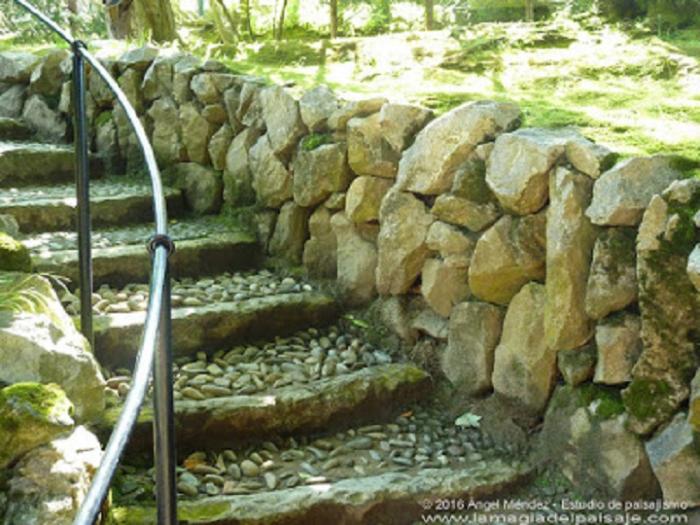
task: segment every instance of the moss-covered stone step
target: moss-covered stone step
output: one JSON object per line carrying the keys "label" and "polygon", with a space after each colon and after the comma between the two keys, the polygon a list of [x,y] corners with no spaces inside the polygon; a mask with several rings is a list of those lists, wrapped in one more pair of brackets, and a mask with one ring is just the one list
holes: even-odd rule
{"label": "moss-covered stone step", "polygon": [[0,140],[11,140],[16,141],[28,139],[32,134],[31,129],[23,122],[13,118],[0,117]]}
{"label": "moss-covered stone step", "polygon": [[[323,326],[335,320],[339,312],[337,304],[333,298],[323,293],[313,291],[297,293],[285,293],[231,302],[194,307],[173,308],[172,321],[174,352],[176,356],[188,355],[200,351],[212,351],[244,341],[286,335],[309,326]],[[109,367],[130,366],[135,357],[141,337],[145,315],[145,312],[115,313],[95,318],[95,353],[102,364]]]}
{"label": "moss-covered stone step", "polygon": [[[55,186],[36,186],[13,189],[0,193],[0,214],[10,214],[15,217],[23,233],[75,230],[76,216],[76,192],[74,183]],[[147,184],[113,179],[95,181],[91,186],[91,214],[93,227],[104,227],[147,222],[153,220],[151,187]],[[170,217],[180,216],[185,208],[180,189],[165,188],[165,196]]]}
{"label": "moss-covered stone step", "polygon": [[[203,226],[197,222],[177,224],[182,228],[173,228],[173,237],[176,243],[176,250],[171,259],[171,275],[176,278],[212,275],[226,271],[244,270],[257,266],[260,256],[259,246],[253,234],[233,226],[228,227],[223,224]],[[152,226],[139,226],[102,232],[93,232],[92,262],[95,285],[108,284],[122,286],[128,283],[147,283],[151,270],[151,256],[145,246],[153,231]],[[78,283],[78,253],[75,247],[75,232],[56,232],[23,239],[25,244],[32,250],[32,259],[36,271],[65,276],[74,283]],[[190,229],[181,226],[197,226]]]}
{"label": "moss-covered stone step", "polygon": [[[204,443],[208,449],[224,448],[229,446],[264,439],[274,435],[305,434],[347,427],[353,425],[383,421],[398,414],[403,407],[422,398],[431,386],[430,375],[412,364],[400,363],[368,367],[354,372],[304,385],[285,387],[261,395],[239,395],[201,400],[184,400],[175,402],[176,439],[179,454],[201,449]],[[145,405],[130,440],[130,449],[137,451],[152,451],[152,408]],[[113,408],[106,413],[102,428],[106,435],[118,418],[120,408]]]}
{"label": "moss-covered stone step", "polygon": [[[72,147],[46,144],[0,142],[0,187],[22,187],[35,184],[44,185],[66,183],[74,180],[75,160],[75,154]],[[90,166],[90,173],[92,179],[102,175],[102,163],[95,157],[91,157]]]}
{"label": "moss-covered stone step", "polygon": [[[437,468],[423,469],[416,472],[392,473],[343,480],[332,483],[325,482],[259,494],[211,497],[192,501],[180,501],[178,509],[179,521],[193,525],[325,525],[329,524],[362,525],[422,523],[426,517],[433,516],[436,524],[440,516],[463,514],[456,508],[440,508],[448,504],[462,502],[466,505],[471,498],[476,501],[508,495],[517,486],[527,481],[531,474],[530,467],[523,463],[493,459],[458,468]],[[155,523],[155,508],[131,506],[112,508],[111,517],[115,525],[142,525]]]}

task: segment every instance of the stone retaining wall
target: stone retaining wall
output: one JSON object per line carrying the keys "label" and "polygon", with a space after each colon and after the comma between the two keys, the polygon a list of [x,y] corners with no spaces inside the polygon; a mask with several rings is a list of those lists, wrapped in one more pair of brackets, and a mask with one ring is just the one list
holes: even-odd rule
{"label": "stone retaining wall", "polygon": [[[604,471],[604,486],[620,497],[628,493],[624,480],[653,469],[665,493],[679,494],[700,505],[700,480],[680,480],[667,473],[674,463],[688,461],[691,445],[684,436],[700,431],[700,378],[698,356],[700,267],[700,179],[683,179],[674,158],[659,156],[618,161],[616,154],[571,130],[520,128],[522,116],[517,105],[494,102],[469,102],[437,118],[429,109],[376,98],[344,102],[326,87],[313,88],[296,101],[283,87],[266,85],[258,79],[229,73],[221,64],[143,47],[107,63],[140,114],[169,180],[184,189],[189,206],[197,213],[218,213],[222,207],[254,206],[259,238],[272,256],[303,265],[311,276],[334,279],[348,304],[361,307],[374,301],[384,323],[408,344],[432,344],[440,349],[438,367],[461,392],[476,396],[493,391],[536,417],[547,413],[545,428],[556,428],[568,447],[583,434],[593,439],[624,440],[642,451],[619,460],[632,465],[625,473]],[[0,116],[24,116],[45,139],[65,139],[69,130],[69,60],[64,50],[41,57],[0,54]],[[89,77],[93,148],[115,170],[138,170],[141,158],[124,116],[98,78]],[[590,467],[590,458],[567,461],[570,474]],[[573,428],[575,418],[587,417],[588,431]],[[635,493],[648,493],[653,482]]]}

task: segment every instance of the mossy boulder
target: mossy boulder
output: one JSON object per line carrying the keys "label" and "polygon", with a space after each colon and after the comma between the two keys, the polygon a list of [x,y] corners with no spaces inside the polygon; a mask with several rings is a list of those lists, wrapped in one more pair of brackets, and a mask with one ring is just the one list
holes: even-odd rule
{"label": "mossy boulder", "polygon": [[538,454],[543,460],[555,463],[569,480],[589,496],[600,495],[621,500],[650,499],[659,495],[659,488],[641,439],[625,428],[626,414],[618,391],[612,388],[593,385],[589,383],[580,387],[562,386],[556,390],[549,405],[538,447]]}
{"label": "mossy boulder", "polygon": [[700,179],[687,179],[674,183],[660,195],[654,196],[644,215],[637,241],[637,269],[639,284],[639,302],[642,325],[641,333],[644,350],[632,373],[632,381],[623,394],[624,402],[630,415],[629,428],[639,434],[649,434],[661,424],[669,420],[690,394],[690,383],[698,367],[698,360],[695,350],[700,329],[700,300],[686,270],[689,255],[700,239],[700,235],[694,224],[694,216],[700,207]]}
{"label": "mossy boulder", "polygon": [[38,383],[25,382],[17,383],[0,390],[0,468],[6,467],[28,451],[53,439],[60,434],[72,430],[74,423],[72,418],[73,406],[59,386],[54,384],[43,385]]}
{"label": "mossy boulder", "polygon": [[31,271],[32,264],[29,250],[20,242],[14,239],[6,233],[0,231],[0,271],[14,271],[27,272]]}

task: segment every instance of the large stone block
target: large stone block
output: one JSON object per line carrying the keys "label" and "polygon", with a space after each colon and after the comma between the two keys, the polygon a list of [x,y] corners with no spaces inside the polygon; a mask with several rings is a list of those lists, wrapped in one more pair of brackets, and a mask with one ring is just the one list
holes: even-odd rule
{"label": "large stone block", "polygon": [[48,140],[54,142],[61,142],[65,140],[67,133],[67,122],[59,112],[51,109],[44,98],[39,95],[33,95],[27,101],[24,106],[22,116],[25,122],[31,126],[36,132],[38,137],[44,140]]}
{"label": "large stone block", "polygon": [[472,293],[482,300],[498,304],[507,305],[524,284],[534,280],[545,280],[546,213],[539,214],[518,218],[508,215],[503,217],[480,237],[476,245],[469,272],[469,283]]}
{"label": "large stone block", "polygon": [[448,345],[442,357],[442,369],[446,377],[458,388],[471,395],[479,394],[490,390],[492,386],[491,380],[493,371],[495,350],[501,336],[504,313],[502,309],[488,303],[472,302],[463,302],[453,308],[449,323]]}
{"label": "large stone block", "polygon": [[286,91],[281,87],[273,86],[262,89],[260,93],[260,99],[262,110],[262,115],[267,128],[270,144],[275,153],[285,157],[292,150],[299,140],[306,132],[306,128],[301,118],[297,101]]}
{"label": "large stone block", "polygon": [[178,108],[174,100],[168,97],[163,97],[154,102],[148,112],[153,122],[153,128],[152,141],[154,152],[159,163],[165,166],[186,160],[187,155],[187,151],[181,137],[181,128]]}
{"label": "large stone block", "polygon": [[0,54],[0,82],[4,83],[17,84],[26,83],[29,81],[31,74],[41,59],[39,56],[27,52],[5,51]]}
{"label": "large stone block", "polygon": [[556,350],[566,350],[580,347],[588,341],[592,334],[592,323],[585,310],[585,297],[592,253],[597,231],[583,213],[591,200],[592,180],[587,176],[575,173],[565,168],[558,168],[550,177],[550,205],[547,212],[546,255],[546,281],[547,299],[545,311],[545,337],[547,344]]}
{"label": "large stone block", "polygon": [[55,97],[60,94],[63,83],[67,80],[72,70],[72,64],[69,52],[65,48],[51,51],[45,55],[31,73],[30,82],[30,92],[48,97]]}
{"label": "large stone block", "polygon": [[182,132],[182,141],[186,149],[189,160],[204,165],[208,165],[210,160],[208,150],[209,141],[214,131],[214,126],[204,118],[198,108],[194,103],[186,103],[179,108],[179,115]]}
{"label": "large stone block", "polygon": [[698,366],[698,358],[695,348],[697,334],[700,333],[700,299],[686,272],[687,260],[696,242],[696,233],[693,216],[700,207],[700,179],[688,179],[675,182],[660,195],[654,196],[644,215],[637,239],[637,271],[639,283],[639,303],[642,325],[643,352],[632,372],[633,380],[622,394],[630,416],[629,425],[631,430],[640,434],[648,434],[672,416],[689,395],[689,383]]}
{"label": "large stone block", "polygon": [[556,374],[556,352],[547,345],[544,338],[544,312],[546,297],[545,286],[535,283],[530,283],[522,287],[508,307],[503,326],[503,334],[495,352],[494,370],[492,378],[493,386],[496,393],[521,405],[525,410],[534,414],[543,413],[555,382]]}
{"label": "large stone block", "polygon": [[246,128],[234,138],[227,152],[225,167],[223,175],[224,193],[224,202],[235,206],[249,204],[255,201],[255,193],[252,186],[252,177],[249,152],[259,139],[261,134],[254,128]]}
{"label": "large stone block", "polygon": [[380,209],[380,230],[377,242],[378,254],[378,261],[376,277],[378,292],[383,295],[405,293],[413,284],[420,273],[429,252],[426,242],[428,230],[434,219],[423,203],[410,193],[392,190],[385,196]]}
{"label": "large stone block", "polygon": [[16,286],[23,290],[41,298],[44,308],[44,314],[14,314],[7,312],[0,314],[3,321],[0,328],[0,361],[3,365],[0,369],[0,381],[7,383],[27,382],[55,383],[61,386],[75,407],[75,418],[79,421],[94,421],[101,413],[104,407],[104,381],[97,362],[90,351],[88,343],[76,329],[71,318],[66,314],[50,283],[42,277],[17,274]]}
{"label": "large stone block", "polygon": [[328,127],[333,131],[337,131],[341,133],[345,132],[348,122],[353,118],[360,118],[368,116],[378,112],[388,100],[380,96],[374,98],[348,101],[332,113],[328,118]]}
{"label": "large stone block", "polygon": [[292,198],[293,192],[293,183],[292,176],[275,154],[269,142],[267,135],[262,135],[249,152],[249,159],[252,176],[252,185],[259,203],[266,207],[275,208],[281,207],[283,203]]}
{"label": "large stone block", "polygon": [[641,222],[644,212],[654,195],[661,192],[672,182],[681,176],[680,172],[674,168],[672,157],[654,156],[642,158],[632,158],[620,163],[610,170],[604,173],[595,183],[592,202],[586,213],[594,224],[612,226],[636,226]]}
{"label": "large stone block", "polygon": [[444,317],[449,317],[454,305],[467,298],[469,294],[468,279],[468,268],[459,259],[453,260],[444,260],[436,258],[429,258],[424,263],[421,274],[421,292],[427,303],[435,312]]}
{"label": "large stone block", "polygon": [[350,304],[359,305],[367,303],[376,296],[375,273],[377,266],[377,248],[372,238],[376,233],[377,227],[370,225],[356,225],[346,217],[344,211],[333,215],[331,219],[332,228],[337,240],[337,282],[346,299]]}
{"label": "large stone block", "polygon": [[345,202],[345,211],[348,218],[357,223],[375,221],[379,219],[379,212],[382,200],[393,185],[393,181],[385,178],[366,176],[360,176],[353,181],[347,191]]}
{"label": "large stone block", "polygon": [[301,263],[304,246],[304,244],[308,237],[308,222],[310,209],[301,207],[292,201],[284,204],[281,208],[269,246],[269,251],[271,255],[282,257],[288,261],[296,264]]}
{"label": "large stone block", "polygon": [[569,386],[559,387],[555,392],[548,408],[540,438],[538,456],[557,467],[587,498],[602,498],[626,501],[653,500],[659,495],[660,491],[642,442],[638,437],[626,429],[622,405],[618,397],[608,389],[587,385],[575,388]]}
{"label": "large stone block", "polygon": [[0,117],[13,118],[18,118],[22,113],[27,91],[26,87],[22,85],[12,85],[0,95]]}
{"label": "large stone block", "polygon": [[597,349],[597,362],[594,379],[595,382],[612,385],[627,384],[632,378],[632,369],[640,355],[642,351],[642,342],[640,336],[641,323],[638,317],[630,314],[624,314],[599,323],[596,328],[595,338]]}
{"label": "large stone block", "polygon": [[320,85],[306,92],[299,101],[300,113],[303,122],[311,132],[317,132],[322,131],[326,128],[328,119],[332,113],[338,109],[338,100],[332,90],[324,85]]}
{"label": "large stone block", "polygon": [[504,208],[516,214],[523,215],[534,213],[540,210],[547,202],[550,171],[565,153],[567,143],[579,135],[569,130],[549,130],[534,128],[527,128],[499,136],[496,141],[494,149],[488,159],[486,175],[486,181]]}
{"label": "large stone block", "polygon": [[195,213],[201,215],[219,213],[223,198],[223,185],[221,173],[195,163],[181,163],[174,166],[171,170],[174,186],[183,190],[186,204]]}
{"label": "large stone block", "polygon": [[400,161],[397,182],[399,189],[429,195],[438,195],[450,189],[453,182],[456,168],[467,159],[477,145],[517,126],[520,118],[520,111],[516,105],[491,102],[476,102],[463,105],[430,122],[416,137],[415,142],[403,155]]}
{"label": "large stone block", "polygon": [[8,503],[4,518],[4,524],[11,525],[44,524],[61,525],[70,525],[74,520],[85,498],[102,459],[101,445],[97,437],[81,425],[67,436],[55,439],[49,443],[33,450],[23,457],[12,472],[12,477],[8,483]]}
{"label": "large stone block", "polygon": [[233,138],[233,132],[230,126],[227,123],[222,125],[216,133],[212,136],[208,146],[208,150],[212,165],[217,170],[223,170],[226,165],[226,157]]}
{"label": "large stone block", "polygon": [[431,210],[432,214],[439,220],[453,224],[465,227],[474,232],[479,232],[492,225],[501,215],[498,205],[491,203],[479,203],[451,194],[443,194],[438,196]]}
{"label": "large stone block", "polygon": [[350,167],[358,175],[395,178],[401,153],[392,148],[383,138],[380,123],[380,114],[376,113],[366,118],[352,118],[347,125],[348,159]]}
{"label": "large stone block", "polygon": [[302,142],[298,148],[293,164],[293,194],[296,203],[301,206],[314,206],[322,202],[335,192],[344,191],[349,185],[351,178],[351,173],[347,166],[345,145],[340,143],[322,145],[310,150],[306,150]]}
{"label": "large stone block", "polygon": [[391,148],[397,152],[401,152],[409,146],[417,132],[421,130],[433,117],[433,112],[429,109],[418,106],[404,104],[388,103],[383,105],[379,114],[379,123],[382,137]]}
{"label": "large stone block", "polygon": [[690,507],[700,507],[700,457],[694,444],[693,432],[684,413],[679,413],[666,428],[646,444],[646,449],[654,472],[660,484],[665,502],[685,503]]}
{"label": "large stone block", "polygon": [[0,468],[4,469],[32,449],[48,442],[59,435],[72,430],[74,423],[72,418],[73,406],[61,388],[54,384],[43,385],[31,382],[22,382],[8,386],[0,390],[0,445]]}
{"label": "large stone block", "polygon": [[304,244],[303,262],[304,266],[309,274],[314,277],[327,278],[334,278],[337,274],[337,241],[331,225],[331,211],[324,206],[320,206],[314,211],[309,220],[309,227],[310,239]]}
{"label": "large stone block", "polygon": [[630,228],[607,228],[602,230],[594,246],[592,262],[587,285],[585,302],[586,312],[592,319],[600,319],[611,313],[625,308],[637,300],[636,251],[636,229]]}

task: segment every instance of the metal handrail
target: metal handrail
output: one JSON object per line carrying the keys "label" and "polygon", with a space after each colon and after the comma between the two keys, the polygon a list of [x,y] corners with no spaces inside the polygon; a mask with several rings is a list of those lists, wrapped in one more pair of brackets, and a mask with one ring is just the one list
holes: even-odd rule
{"label": "metal handrail", "polygon": [[153,257],[148,306],[142,338],[136,360],[131,387],[118,420],[112,432],[96,475],[74,521],[74,525],[92,525],[97,520],[119,461],[135,424],[147,391],[152,370],[154,374],[154,459],[156,467],[156,494],[159,524],[177,524],[176,510],[175,457],[172,379],[171,316],[169,273],[169,256],[174,250],[174,245],[167,232],[167,210],[160,174],[151,145],[136,112],[115,80],[96,58],[88,52],[84,43],[76,39],[26,0],[13,0],[41,21],[70,45],[73,53],[73,101],[75,113],[76,183],[78,206],[78,242],[80,266],[81,308],[81,330],[92,344],[92,274],[90,245],[89,172],[85,99],[85,61],[103,79],[124,111],[135,134],[144,156],[151,181],[155,222],[155,233],[148,245]]}

